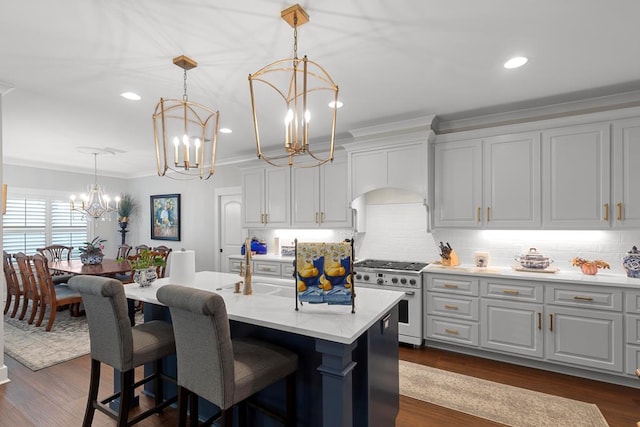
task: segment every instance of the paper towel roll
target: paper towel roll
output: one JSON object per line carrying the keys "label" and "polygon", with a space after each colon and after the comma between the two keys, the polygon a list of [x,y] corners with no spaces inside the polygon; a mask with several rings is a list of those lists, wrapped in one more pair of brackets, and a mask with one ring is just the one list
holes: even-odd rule
{"label": "paper towel roll", "polygon": [[170,256],[171,260],[170,267],[170,284],[179,284],[192,285],[195,280],[195,252],[191,250],[181,251],[173,251]]}

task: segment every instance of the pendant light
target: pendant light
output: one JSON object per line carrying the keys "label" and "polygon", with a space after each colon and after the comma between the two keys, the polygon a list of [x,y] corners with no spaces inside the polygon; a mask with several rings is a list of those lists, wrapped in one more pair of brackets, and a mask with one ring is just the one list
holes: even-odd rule
{"label": "pendant light", "polygon": [[[214,169],[219,119],[219,112],[201,104],[189,101],[187,93],[187,71],[197,67],[197,62],[183,55],[173,59],[173,63],[183,69],[184,90],[182,99],[167,99],[161,98],[155,109],[153,116],[155,141],[158,175],[178,179],[192,179],[198,177],[202,179],[209,179],[214,173]],[[167,174],[168,170],[174,173]]]}
{"label": "pendant light", "polygon": [[88,186],[88,192],[80,195],[80,205],[76,204],[76,195],[71,195],[70,206],[72,211],[80,212],[86,219],[111,219],[109,214],[118,210],[119,206],[120,197],[115,197],[115,206],[111,206],[111,198],[104,192],[102,187],[97,184],[97,158],[98,154],[113,154],[112,152],[96,148],[81,147],[81,151],[90,150],[94,157],[94,183]]}
{"label": "pendant light", "polygon": [[[314,167],[333,160],[337,105],[338,105],[338,87],[322,66],[305,56],[299,60],[297,50],[297,28],[309,21],[309,15],[297,4],[282,11],[280,17],[293,28],[294,41],[293,50],[293,58],[278,60],[249,75],[249,80],[255,137],[258,157],[275,166],[306,167]],[[284,147],[273,155],[263,152],[265,138],[259,134],[259,123],[269,123],[273,129],[274,121],[280,130],[277,136],[269,135],[266,139],[271,142],[281,141]],[[323,137],[312,137],[312,130]],[[332,107],[327,108],[328,102],[332,102]]]}

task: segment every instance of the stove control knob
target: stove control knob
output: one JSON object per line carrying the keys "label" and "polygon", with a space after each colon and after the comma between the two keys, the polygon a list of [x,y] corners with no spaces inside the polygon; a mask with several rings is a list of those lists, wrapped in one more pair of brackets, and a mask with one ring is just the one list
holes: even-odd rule
{"label": "stove control knob", "polygon": [[410,279],[410,282],[409,280],[410,285],[415,286],[416,284],[416,280],[414,279]]}
{"label": "stove control knob", "polygon": [[383,285],[384,284],[384,280],[382,278],[378,278],[377,280],[377,284],[379,285]]}
{"label": "stove control knob", "polygon": [[392,283],[396,284],[398,281],[397,277],[394,277],[391,279]]}
{"label": "stove control knob", "polygon": [[367,281],[369,281],[370,278],[368,274],[367,276],[365,273],[364,278],[364,280]]}
{"label": "stove control knob", "polygon": [[362,275],[360,274],[356,274],[356,278],[357,280],[361,280],[362,279]]}
{"label": "stove control knob", "polygon": [[401,278],[400,280],[401,284],[406,284],[407,282],[406,278]]}

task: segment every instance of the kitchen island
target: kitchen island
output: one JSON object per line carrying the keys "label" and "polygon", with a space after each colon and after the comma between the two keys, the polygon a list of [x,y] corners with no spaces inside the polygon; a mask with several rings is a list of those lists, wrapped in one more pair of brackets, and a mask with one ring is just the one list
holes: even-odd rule
{"label": "kitchen island", "polygon": [[[291,280],[289,287],[262,283],[254,279],[252,296],[234,293],[234,285],[240,278],[234,274],[215,272],[198,272],[192,287],[218,293],[224,297],[233,337],[252,336],[273,342],[295,351],[300,359],[297,380],[298,426],[394,426],[398,408],[398,303],[404,294],[398,292],[369,289],[356,289],[356,312],[351,314],[351,306],[331,306],[324,304],[304,304],[295,312],[295,290]],[[145,321],[156,319],[170,320],[168,309],[157,302],[156,293],[158,288],[170,283],[170,278],[158,280],[146,289],[133,285],[124,287],[127,298],[145,302]],[[281,384],[275,384],[257,397],[262,401],[277,406],[284,406],[284,394]],[[175,359],[168,358],[168,374],[175,374]],[[267,419],[262,425],[271,425]]]}

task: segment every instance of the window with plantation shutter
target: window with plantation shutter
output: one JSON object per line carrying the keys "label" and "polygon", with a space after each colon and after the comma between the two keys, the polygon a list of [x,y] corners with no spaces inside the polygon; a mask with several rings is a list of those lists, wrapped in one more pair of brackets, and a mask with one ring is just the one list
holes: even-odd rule
{"label": "window with plantation shutter", "polygon": [[83,216],[71,213],[68,201],[59,200],[46,196],[7,196],[7,211],[3,218],[3,249],[10,253],[23,252],[30,255],[36,253],[36,249],[53,244],[59,244],[67,246],[73,246],[72,258],[79,258],[78,247],[87,240],[87,223]]}

